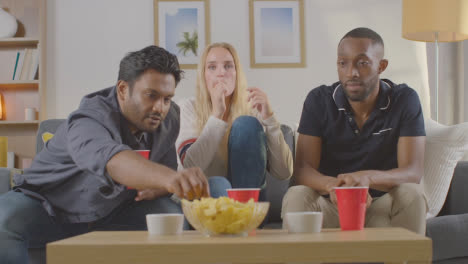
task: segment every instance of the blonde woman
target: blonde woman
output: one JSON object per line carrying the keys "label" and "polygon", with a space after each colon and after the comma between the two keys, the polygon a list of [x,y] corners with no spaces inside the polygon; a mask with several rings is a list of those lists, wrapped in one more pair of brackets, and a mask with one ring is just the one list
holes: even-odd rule
{"label": "blonde woman", "polygon": [[226,188],[264,188],[266,171],[280,179],[287,179],[292,175],[293,161],[291,152],[283,137],[279,123],[275,117],[265,92],[258,88],[247,88],[247,83],[236,51],[233,46],[227,43],[214,43],[205,48],[199,64],[196,89],[196,98],[187,99],[179,102],[181,110],[181,127],[179,137],[176,142],[178,156],[179,168],[200,167],[208,178],[209,182],[211,195],[215,197],[226,195]]}

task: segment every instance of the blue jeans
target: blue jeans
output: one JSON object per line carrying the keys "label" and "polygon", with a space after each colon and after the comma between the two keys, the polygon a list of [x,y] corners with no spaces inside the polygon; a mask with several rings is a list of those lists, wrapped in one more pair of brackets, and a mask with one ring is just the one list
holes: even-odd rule
{"label": "blue jeans", "polygon": [[223,196],[227,196],[227,191],[225,190],[232,188],[231,184],[225,177],[219,176],[213,176],[208,178],[208,180],[210,191],[210,196],[214,198],[217,198]]}
{"label": "blue jeans", "polygon": [[267,151],[266,136],[260,123],[255,117],[249,116],[240,116],[233,122],[229,136],[228,145],[228,170],[227,181],[224,177],[215,177],[220,179],[213,179],[214,177],[210,177],[210,190],[213,197],[227,196],[226,188],[238,188],[262,188],[260,199],[263,200],[266,174],[267,160]]}
{"label": "blue jeans", "polygon": [[129,201],[116,209],[108,216],[91,224],[87,223],[77,223],[73,224],[61,222],[54,218],[49,216],[38,200],[27,196],[20,192],[10,191],[0,196],[0,258],[2,263],[9,264],[28,263],[28,248],[44,248],[46,243],[97,230],[146,230],[146,214],[153,213],[182,213],[180,206],[175,203],[168,197],[163,197],[150,201]]}

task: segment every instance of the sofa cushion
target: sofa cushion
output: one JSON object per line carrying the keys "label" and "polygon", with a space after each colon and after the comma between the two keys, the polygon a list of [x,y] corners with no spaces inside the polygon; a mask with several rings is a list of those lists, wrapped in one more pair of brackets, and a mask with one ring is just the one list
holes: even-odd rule
{"label": "sofa cushion", "polygon": [[[426,235],[432,239],[433,243],[433,261],[464,257],[468,256],[467,248],[468,242],[468,214],[463,214],[459,215],[453,215],[441,216],[429,219],[427,221]],[[459,262],[463,264],[467,262]]]}
{"label": "sofa cushion", "polygon": [[54,136],[55,135],[49,132],[43,132],[41,136],[43,143],[44,144]]}
{"label": "sofa cushion", "polygon": [[11,169],[7,168],[4,168],[0,167],[0,194],[4,193],[10,190],[10,175]]}
{"label": "sofa cushion", "polygon": [[428,218],[437,216],[445,201],[451,182],[455,167],[457,163],[464,155],[468,148],[468,122],[450,126],[446,126],[438,123],[430,119],[425,120],[426,134],[426,143],[424,165],[424,174],[421,183],[424,187],[425,193],[428,199]]}
{"label": "sofa cushion", "polygon": [[59,126],[66,120],[64,119],[49,119],[41,122],[37,133],[36,148],[36,153],[39,153],[42,149],[45,143],[46,142],[51,138],[56,131]]}
{"label": "sofa cushion", "polygon": [[448,192],[446,200],[442,209],[437,216],[447,215],[464,214],[468,214],[468,192],[465,190],[468,185],[468,161],[459,161],[455,169],[449,191]]}

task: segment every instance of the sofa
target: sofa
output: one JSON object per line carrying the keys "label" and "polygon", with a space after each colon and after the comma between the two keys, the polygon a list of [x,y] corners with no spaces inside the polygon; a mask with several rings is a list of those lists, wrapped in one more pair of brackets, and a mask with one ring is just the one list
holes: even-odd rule
{"label": "sofa", "polygon": [[[426,235],[433,240],[433,263],[442,264],[468,263],[468,194],[465,190],[468,185],[468,161],[459,161],[454,172],[452,181],[444,204],[442,209],[436,217],[430,218],[427,221]],[[266,182],[265,199],[270,202],[270,209],[263,224],[263,228],[281,228],[282,223],[280,215],[283,196],[286,192],[290,184],[290,180],[278,180],[267,173]],[[56,128],[64,120],[60,119],[51,119],[41,123],[38,131],[37,144],[36,148],[39,152],[43,146],[42,136],[44,132],[54,133]],[[20,170],[5,168],[0,168],[0,194],[9,190],[11,185],[11,176],[15,173],[20,173]],[[295,133],[288,125],[282,125],[281,128],[286,141],[294,156],[295,150]],[[44,250],[38,249],[30,249],[30,264],[34,264],[45,263],[45,254]]]}

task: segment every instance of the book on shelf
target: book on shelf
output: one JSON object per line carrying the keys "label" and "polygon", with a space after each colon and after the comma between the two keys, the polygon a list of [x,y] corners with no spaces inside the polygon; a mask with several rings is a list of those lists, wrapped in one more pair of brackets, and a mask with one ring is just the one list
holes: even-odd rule
{"label": "book on shelf", "polygon": [[13,80],[22,80],[27,81],[34,80],[36,76],[38,71],[39,59],[39,52],[37,48],[27,48],[23,50],[19,51],[18,50],[16,62],[14,67]]}
{"label": "book on shelf", "polygon": [[22,158],[21,161],[21,168],[24,169],[30,168],[32,164],[32,159],[30,158]]}
{"label": "book on shelf", "polygon": [[12,81],[13,80],[15,80],[15,76],[18,64],[19,56],[20,56],[20,52],[18,50],[17,54],[14,68],[13,73]]}
{"label": "book on shelf", "polygon": [[15,168],[15,153],[13,152],[7,152],[7,166],[5,167],[10,168]]}
{"label": "book on shelf", "polygon": [[7,161],[8,143],[8,138],[3,136],[1,136],[0,139],[0,167],[6,167],[7,165]]}
{"label": "book on shelf", "polygon": [[24,50],[18,51],[17,58],[17,62],[15,67],[15,71],[13,75],[14,76],[13,80],[20,80],[21,71],[22,71],[25,54],[26,53],[26,49]]}
{"label": "book on shelf", "polygon": [[31,69],[32,57],[32,49],[26,49],[24,58],[23,65],[20,76],[20,80],[27,80],[29,75],[30,67]]}
{"label": "book on shelf", "polygon": [[28,78],[28,80],[34,80],[36,76],[38,71],[39,61],[40,58],[39,53],[40,53],[38,49],[34,49],[33,52],[32,62],[31,67]]}

